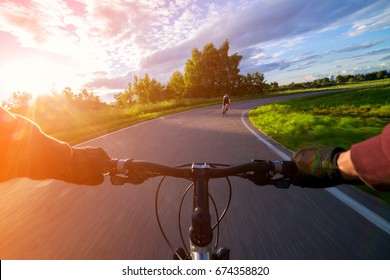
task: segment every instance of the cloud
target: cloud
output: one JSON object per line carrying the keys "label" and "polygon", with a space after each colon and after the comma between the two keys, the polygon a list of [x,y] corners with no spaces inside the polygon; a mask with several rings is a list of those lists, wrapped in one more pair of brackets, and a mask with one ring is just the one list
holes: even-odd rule
{"label": "cloud", "polygon": [[364,42],[359,44],[348,46],[347,47],[336,50],[335,52],[341,53],[346,52],[350,52],[363,49],[367,49],[379,44],[383,42],[382,41],[378,41],[376,42]]}
{"label": "cloud", "polygon": [[390,53],[390,48],[384,48],[386,49],[382,49],[374,51],[369,52],[365,55],[370,55],[383,54]]}
{"label": "cloud", "polygon": [[[190,12],[185,12],[182,17],[187,19],[179,24],[179,20],[175,23],[179,26],[184,26],[188,33],[185,42],[179,42],[167,48],[157,50],[142,60],[140,65],[147,68],[158,67],[163,64],[178,68],[176,63],[183,63],[189,56],[188,51],[195,47],[199,48],[210,41],[217,45],[230,38],[230,45],[233,52],[245,53],[245,49],[251,49],[255,46],[292,37],[295,39],[286,41],[286,48],[291,48],[302,43],[302,35],[311,32],[315,32],[336,24],[348,15],[352,14],[365,7],[367,3],[357,2],[347,3],[336,1],[306,1],[302,0],[294,1],[278,0],[276,1],[241,1],[239,5],[219,7],[212,9],[213,16],[206,20],[197,13],[190,13],[192,16],[184,16]],[[286,69],[289,63],[272,62],[264,65],[262,69]],[[187,22],[192,28],[183,23]],[[198,26],[195,31],[193,26]]]}
{"label": "cloud", "polygon": [[134,75],[134,73],[130,72],[125,75],[121,76],[112,77],[112,78],[105,76],[109,73],[101,72],[97,72],[99,73],[95,73],[95,77],[85,84],[84,83],[84,87],[89,88],[94,88],[94,89],[98,88],[118,89],[122,89],[126,88],[129,82],[133,81]]}
{"label": "cloud", "polygon": [[[390,10],[388,1],[382,0],[368,1],[345,1],[331,0],[327,1],[287,0],[262,1],[256,0],[208,1],[184,0],[162,1],[85,0],[50,1],[32,0],[28,1],[0,2],[0,30],[14,35],[23,47],[32,48],[65,56],[79,65],[79,71],[89,77],[91,72],[102,71],[108,74],[104,76],[93,76],[85,85],[93,87],[122,88],[126,86],[131,73],[149,73],[161,80],[161,76],[166,80],[174,70],[183,69],[186,61],[191,57],[192,48],[202,48],[206,43],[213,42],[217,47],[226,39],[230,40],[231,53],[237,52],[245,57],[240,68],[244,70],[252,70],[267,72],[275,70],[302,69],[307,67],[322,56],[316,54],[304,55],[299,58],[287,57],[280,51],[268,54],[265,45],[283,47],[285,53],[303,44],[307,34],[317,33],[330,28],[336,28],[347,22],[351,22],[346,36],[356,36],[370,31],[388,28],[390,20]],[[337,49],[341,53],[373,47],[379,42],[369,42]]]}
{"label": "cloud", "polygon": [[376,1],[370,5],[365,8],[361,9],[357,14],[357,19],[352,19],[351,29],[346,33],[347,37],[354,37],[359,36],[365,33],[370,32],[386,29],[390,28],[390,5],[389,1],[383,0],[385,1]]}
{"label": "cloud", "polygon": [[387,56],[386,56],[380,59],[380,61],[385,61],[390,60],[390,55],[389,55]]}
{"label": "cloud", "polygon": [[287,61],[280,61],[276,62],[273,62],[259,65],[255,68],[259,69],[259,71],[263,73],[275,70],[283,70],[290,67],[292,63]]}

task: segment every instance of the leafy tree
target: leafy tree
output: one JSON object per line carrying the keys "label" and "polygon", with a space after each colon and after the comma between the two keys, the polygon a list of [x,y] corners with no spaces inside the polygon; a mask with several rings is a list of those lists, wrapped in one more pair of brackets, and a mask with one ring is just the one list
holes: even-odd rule
{"label": "leafy tree", "polygon": [[13,92],[10,98],[5,102],[7,105],[6,107],[10,109],[13,109],[27,107],[32,99],[32,95],[29,93],[25,92],[21,92],[17,91],[18,92]]}
{"label": "leafy tree", "polygon": [[356,79],[359,81],[364,81],[365,79],[365,75],[361,74],[357,75]]}
{"label": "leafy tree", "polygon": [[254,73],[247,73],[245,80],[246,86],[246,91],[247,93],[256,94],[262,94],[264,91],[265,86],[265,82],[264,75],[258,71]]}
{"label": "leafy tree", "polygon": [[77,96],[75,95],[70,87],[65,87],[60,94],[60,97],[64,98],[66,102],[72,102],[76,100],[77,98]]}
{"label": "leafy tree", "polygon": [[169,96],[175,99],[178,99],[184,97],[185,93],[185,89],[184,78],[183,74],[179,71],[175,71],[172,75],[167,85],[167,92],[169,92]]}
{"label": "leafy tree", "polygon": [[184,81],[185,89],[185,95],[188,97],[195,97],[199,96],[199,92],[203,92],[202,83],[202,70],[203,68],[201,56],[202,56],[201,52],[196,48],[192,50],[192,55],[191,59],[187,60],[185,67]]}
{"label": "leafy tree", "polygon": [[242,58],[239,54],[228,55],[229,45],[228,39],[217,49],[212,43],[206,44],[201,53],[197,48],[193,49],[191,59],[187,60],[185,68],[184,80],[186,96],[191,97],[213,97],[222,95],[225,92],[236,92],[240,86],[240,78],[238,65]]}
{"label": "leafy tree", "polygon": [[271,82],[270,87],[271,85],[271,90],[273,90],[273,91],[278,89],[279,88],[279,84],[276,82]]}
{"label": "leafy tree", "polygon": [[1,102],[1,106],[4,108],[9,109],[7,110],[11,109],[11,105],[5,100],[2,100]]}
{"label": "leafy tree", "polygon": [[119,93],[114,95],[115,103],[116,106],[121,108],[125,107],[129,107],[133,104],[134,104],[136,100],[136,96],[133,90],[132,85],[129,81],[127,88],[124,89],[123,92]]}
{"label": "leafy tree", "polygon": [[100,99],[100,97],[95,95],[92,90],[88,90],[84,88],[85,89],[82,89],[80,93],[75,96],[75,100],[73,101],[75,105],[83,109],[91,109],[95,110],[103,108],[105,105]]}
{"label": "leafy tree", "polygon": [[138,102],[143,103],[155,102],[164,100],[164,86],[159,82],[154,79],[150,79],[149,75],[147,74],[142,78],[141,79],[137,76],[135,76],[134,79],[133,90]]}
{"label": "leafy tree", "polygon": [[339,84],[340,84],[346,81],[344,76],[340,75],[339,74],[336,78],[336,83]]}
{"label": "leafy tree", "polygon": [[379,79],[383,79],[388,77],[388,73],[387,70],[383,70],[376,73],[376,78]]}
{"label": "leafy tree", "polygon": [[226,85],[226,89],[223,90],[226,91],[233,93],[231,94],[238,94],[241,82],[241,77],[240,73],[239,64],[241,61],[243,57],[236,53],[234,54],[229,56],[228,59],[228,73]]}

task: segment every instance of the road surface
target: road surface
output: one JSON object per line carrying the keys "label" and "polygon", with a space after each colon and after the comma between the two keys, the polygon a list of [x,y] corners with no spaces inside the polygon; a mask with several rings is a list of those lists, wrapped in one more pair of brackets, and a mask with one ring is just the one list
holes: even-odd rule
{"label": "road surface", "polygon": [[[53,180],[37,181],[19,179],[0,184],[0,259],[170,259],[172,254],[159,231],[155,216],[154,201],[158,179],[153,179],[139,186],[112,186],[108,179],[99,187],[84,187]],[[233,196],[231,206],[220,228],[220,246],[231,248],[231,259],[390,259],[390,236],[389,232],[390,208],[375,199],[346,186],[334,190],[364,209],[369,211],[369,215],[362,214],[345,201],[341,201],[334,192],[293,187],[287,190],[277,189],[271,186],[257,187],[250,182],[233,178]],[[220,106],[212,106],[172,115],[130,127],[93,140],[83,144],[103,147],[112,157],[140,159],[170,165],[195,162],[214,162],[232,164],[244,163],[254,158],[265,159],[283,159],[254,136],[243,123],[245,110],[286,97],[281,97],[233,103],[226,118],[220,116]],[[159,199],[161,219],[166,232],[175,248],[180,246],[177,219],[178,205],[189,181],[170,179],[163,185]],[[227,190],[223,180],[218,180],[209,187],[218,205],[221,210],[227,198]],[[187,234],[190,220],[191,199],[186,196],[182,219],[183,233]],[[291,156],[289,151],[265,136],[262,136],[279,151]],[[246,121],[247,125],[257,134],[261,134]],[[372,217],[379,219],[379,223],[374,222]]]}

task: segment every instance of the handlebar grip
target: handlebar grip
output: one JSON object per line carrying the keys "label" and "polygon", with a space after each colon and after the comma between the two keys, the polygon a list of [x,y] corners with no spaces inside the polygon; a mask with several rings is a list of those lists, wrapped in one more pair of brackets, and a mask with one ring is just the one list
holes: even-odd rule
{"label": "handlebar grip", "polygon": [[[146,180],[151,177],[150,172],[141,166],[136,166],[132,159],[117,159],[115,158],[110,160],[110,165],[109,172],[111,179],[112,184],[117,185],[122,185],[125,183],[129,183],[137,185],[140,184]],[[122,174],[124,176],[118,176]]]}

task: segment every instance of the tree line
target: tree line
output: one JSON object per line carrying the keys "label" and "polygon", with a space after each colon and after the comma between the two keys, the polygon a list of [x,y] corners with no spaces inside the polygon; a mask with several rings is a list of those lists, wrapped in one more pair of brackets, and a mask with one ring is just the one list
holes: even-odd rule
{"label": "tree line", "polygon": [[266,86],[264,75],[258,72],[241,75],[239,65],[243,57],[236,53],[229,55],[229,43],[226,39],[219,48],[216,48],[213,43],[206,44],[201,51],[195,47],[192,51],[191,58],[186,61],[184,72],[175,71],[165,86],[147,74],[142,77],[134,76],[134,81],[127,86],[124,91],[115,95],[116,105],[121,107],[125,107],[137,102],[142,103],[156,102],[173,99],[190,98],[211,98],[224,95],[226,93],[236,96],[247,94],[263,94]]}
{"label": "tree line", "polygon": [[310,88],[315,88],[326,87],[348,83],[355,83],[359,82],[377,80],[390,78],[390,73],[386,70],[382,70],[380,71],[372,72],[364,74],[353,74],[339,75],[335,78],[331,76],[332,77],[326,77],[314,80],[309,82],[295,83],[290,83],[289,85],[279,86],[277,82],[274,82],[266,85],[266,89],[271,91],[288,90]]}
{"label": "tree line", "polygon": [[[151,103],[174,99],[190,98],[210,98],[222,96],[226,93],[232,96],[251,95],[261,96],[267,91],[275,91],[305,88],[315,88],[340,84],[379,79],[389,78],[390,73],[386,70],[364,74],[350,75],[338,75],[335,79],[327,77],[303,83],[292,83],[288,85],[281,86],[276,82],[266,83],[264,75],[258,71],[241,75],[239,65],[243,57],[237,53],[229,54],[229,41],[225,40],[219,48],[215,47],[213,43],[206,44],[201,51],[195,47],[192,51],[191,56],[185,63],[184,73],[175,70],[167,83],[163,84],[146,74],[142,77],[135,75],[133,81],[128,83],[127,87],[121,92],[114,95],[115,106],[122,108],[130,107],[136,103],[143,104]],[[40,96],[34,101],[37,105],[48,103],[47,101],[56,102],[67,105],[71,105],[79,109],[100,109],[107,106],[92,90],[83,89],[78,93],[73,93],[71,88],[67,87],[60,93],[55,92],[48,96]],[[32,95],[25,92],[14,92],[8,100],[2,102],[2,106],[11,109],[27,107],[28,103],[32,100]]]}
{"label": "tree line", "polygon": [[[51,95],[38,95],[34,101],[31,94],[27,92],[13,92],[9,98],[1,103],[2,107],[6,108],[22,115],[27,115],[35,112],[35,113],[47,111],[59,111],[60,107],[64,111],[71,108],[81,110],[89,110],[87,109],[98,110],[108,105],[101,101],[100,97],[94,94],[92,90],[82,89],[78,94],[74,93],[70,87],[65,87],[62,92],[52,92]],[[34,103],[34,112],[29,112],[32,106],[30,106],[33,101]]]}

